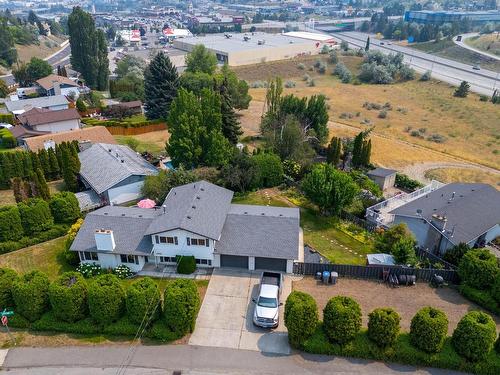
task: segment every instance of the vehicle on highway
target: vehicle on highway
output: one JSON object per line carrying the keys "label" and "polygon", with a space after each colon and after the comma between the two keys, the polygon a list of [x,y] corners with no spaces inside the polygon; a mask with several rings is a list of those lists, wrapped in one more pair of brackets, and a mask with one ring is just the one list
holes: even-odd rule
{"label": "vehicle on highway", "polygon": [[380,42],[380,45],[384,45],[385,43],[384,42]]}
{"label": "vehicle on highway", "polygon": [[265,328],[276,328],[279,324],[279,307],[283,304],[279,302],[283,281],[283,274],[276,272],[263,272],[261,278],[258,297],[251,300],[255,303],[253,318],[253,323],[257,326]]}
{"label": "vehicle on highway", "polygon": [[473,68],[473,70],[480,70],[480,66],[479,65],[475,65],[471,68]]}
{"label": "vehicle on highway", "polygon": [[462,36],[460,35],[458,35],[456,39],[456,41],[460,42],[462,40]]}

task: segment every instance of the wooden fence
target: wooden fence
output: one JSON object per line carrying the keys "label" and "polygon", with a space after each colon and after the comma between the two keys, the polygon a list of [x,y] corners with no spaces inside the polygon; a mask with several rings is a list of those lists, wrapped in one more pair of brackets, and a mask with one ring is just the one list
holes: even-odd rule
{"label": "wooden fence", "polygon": [[457,268],[455,265],[448,262],[436,255],[431,253],[430,252],[426,250],[421,248],[417,248],[416,253],[418,257],[423,258],[429,259],[431,262],[436,263],[440,263],[447,269],[456,270]]}
{"label": "wooden fence", "polygon": [[164,123],[160,123],[158,124],[154,124],[138,127],[106,127],[112,135],[122,135],[127,136],[143,134],[151,132],[159,131],[167,129],[167,125]]}
{"label": "wooden fence", "polygon": [[364,219],[362,219],[354,215],[344,211],[342,211],[340,217],[345,220],[350,221],[363,228],[371,232],[375,231],[377,227],[377,225],[368,221]]}
{"label": "wooden fence", "polygon": [[333,264],[311,263],[302,263],[298,262],[294,264],[293,273],[301,275],[316,275],[317,272],[329,271],[337,272],[340,277],[348,277],[364,279],[382,279],[384,270],[389,271],[396,275],[415,275],[418,281],[430,282],[434,275],[442,276],[445,281],[453,283],[458,283],[458,273],[454,270],[450,270],[423,268],[424,269],[399,266],[373,266],[351,265]]}

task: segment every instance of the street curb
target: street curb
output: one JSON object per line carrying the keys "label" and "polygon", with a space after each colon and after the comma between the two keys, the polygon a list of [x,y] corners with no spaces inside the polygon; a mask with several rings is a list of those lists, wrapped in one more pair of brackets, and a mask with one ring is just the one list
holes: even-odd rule
{"label": "street curb", "polygon": [[0,369],[3,368],[3,365],[8,353],[9,349],[0,349]]}

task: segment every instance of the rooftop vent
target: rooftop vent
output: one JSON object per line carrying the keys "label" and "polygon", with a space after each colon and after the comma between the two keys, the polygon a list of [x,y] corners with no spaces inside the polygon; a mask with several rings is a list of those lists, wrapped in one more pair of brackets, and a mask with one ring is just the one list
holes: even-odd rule
{"label": "rooftop vent", "polygon": [[266,215],[264,214],[266,213],[261,213],[262,216]]}
{"label": "rooftop vent", "polygon": [[247,212],[246,210],[244,213],[245,215],[249,213]]}
{"label": "rooftop vent", "polygon": [[200,198],[200,196],[196,196],[196,199],[199,200]]}
{"label": "rooftop vent", "polygon": [[187,216],[187,219],[191,219],[191,216]]}
{"label": "rooftop vent", "polygon": [[142,218],[143,216],[144,215],[139,215],[138,217]]}
{"label": "rooftop vent", "polygon": [[123,213],[120,215],[123,217],[127,216]]}
{"label": "rooftop vent", "polygon": [[204,188],[200,188],[201,191],[205,191],[205,189]]}
{"label": "rooftop vent", "polygon": [[194,205],[193,204],[192,209],[196,209],[196,206]]}
{"label": "rooftop vent", "polygon": [[105,211],[104,215],[108,215],[107,211],[106,213]]}

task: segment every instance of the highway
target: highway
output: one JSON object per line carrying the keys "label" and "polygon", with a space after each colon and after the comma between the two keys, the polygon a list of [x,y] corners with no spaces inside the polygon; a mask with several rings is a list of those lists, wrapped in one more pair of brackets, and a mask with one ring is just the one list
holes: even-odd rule
{"label": "highway", "polygon": [[[67,43],[64,47],[54,54],[45,59],[49,64],[55,68],[59,65],[68,63],[70,58],[71,50],[69,43]],[[14,76],[11,74],[8,75],[0,76],[0,79],[4,80],[5,83],[9,86],[15,83]]]}
{"label": "highway", "polygon": [[448,83],[457,86],[464,80],[470,83],[471,90],[480,94],[491,95],[493,94],[494,89],[500,89],[500,72],[495,72],[483,69],[479,70],[474,70],[471,65],[461,63],[395,44],[390,41],[376,39],[375,35],[356,32],[342,32],[329,34],[336,39],[342,41],[347,41],[351,47],[358,48],[365,48],[367,36],[370,36],[370,50],[379,50],[385,53],[395,53],[400,52],[404,54],[404,61],[414,68],[417,72],[422,73],[426,71],[431,71],[434,78]]}

